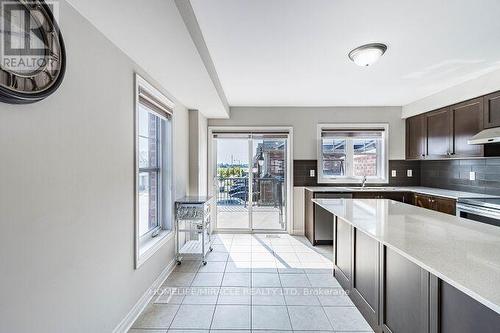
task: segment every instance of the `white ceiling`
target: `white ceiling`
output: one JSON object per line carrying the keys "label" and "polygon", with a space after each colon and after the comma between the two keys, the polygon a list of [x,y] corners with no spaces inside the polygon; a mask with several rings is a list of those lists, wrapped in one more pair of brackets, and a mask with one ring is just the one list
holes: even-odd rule
{"label": "white ceiling", "polygon": [[[500,1],[496,0],[391,0],[191,0],[194,10],[229,104],[233,106],[298,106],[405,105],[426,96],[500,68]],[[348,60],[347,54],[352,48],[369,42],[385,42],[390,48],[374,67],[360,68]]]}
{"label": "white ceiling", "polygon": [[197,109],[206,116],[212,118],[228,118],[228,107],[221,99],[179,12],[173,0],[149,0],[145,1],[133,0],[68,0],[72,5],[98,29],[140,66],[167,91],[189,109]]}

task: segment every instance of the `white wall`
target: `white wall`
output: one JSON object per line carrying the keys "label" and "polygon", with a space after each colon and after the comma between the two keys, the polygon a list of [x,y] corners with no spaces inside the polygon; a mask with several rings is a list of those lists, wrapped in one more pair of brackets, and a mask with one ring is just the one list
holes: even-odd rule
{"label": "white wall", "polygon": [[404,159],[405,154],[404,149],[405,124],[401,117],[401,107],[293,107],[231,107],[231,119],[209,119],[209,126],[294,126],[293,159],[316,159],[316,140],[318,123],[353,122],[378,122],[389,123],[389,143],[390,159]]}
{"label": "white wall", "polygon": [[189,110],[189,168],[189,193],[192,195],[207,195],[207,183],[208,169],[207,158],[208,144],[207,140],[208,132],[208,123],[207,118],[202,115],[198,110]]}
{"label": "white wall", "polygon": [[403,118],[407,118],[419,114],[434,110],[446,106],[460,102],[496,91],[500,89],[500,70],[497,70],[461,84],[450,88],[403,106],[402,111]]}
{"label": "white wall", "polygon": [[[133,119],[134,71],[138,72],[148,78],[134,63],[66,3],[62,2],[60,16],[62,29],[67,49],[67,72],[61,87],[56,93],[45,100],[31,105],[16,105],[0,104],[0,296],[0,332],[59,332],[86,333],[111,332],[172,259],[174,254],[173,241],[166,244],[138,270],[134,270],[134,204],[133,181],[134,142]],[[188,117],[186,108],[177,103],[174,116],[175,196],[180,197],[186,193],[188,182]]]}
{"label": "white wall", "polygon": [[198,159],[199,170],[198,171],[198,193],[201,195],[207,195],[208,191],[208,142],[208,119],[201,114],[200,113],[198,125],[199,123],[198,148],[199,152]]}
{"label": "white wall", "polygon": [[229,117],[227,104],[224,95],[219,93],[202,58],[174,1],[169,0],[67,0],[101,32],[138,64],[150,73],[151,77],[161,84],[182,102],[187,108],[200,110],[205,114],[215,118],[225,118]]}

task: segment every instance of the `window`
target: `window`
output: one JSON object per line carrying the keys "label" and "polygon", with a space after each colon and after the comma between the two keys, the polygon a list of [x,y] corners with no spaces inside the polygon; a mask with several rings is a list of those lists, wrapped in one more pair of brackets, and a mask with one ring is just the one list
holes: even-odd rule
{"label": "window", "polygon": [[359,182],[365,177],[369,183],[383,183],[387,182],[388,177],[387,173],[388,169],[387,150],[388,124],[323,124],[318,126],[318,183],[346,183]]}
{"label": "window", "polygon": [[136,76],[136,199],[136,267],[152,255],[162,244],[161,240],[167,236],[172,227],[172,219],[173,204],[171,191],[172,185],[172,114],[173,104],[157,90],[140,77]]}

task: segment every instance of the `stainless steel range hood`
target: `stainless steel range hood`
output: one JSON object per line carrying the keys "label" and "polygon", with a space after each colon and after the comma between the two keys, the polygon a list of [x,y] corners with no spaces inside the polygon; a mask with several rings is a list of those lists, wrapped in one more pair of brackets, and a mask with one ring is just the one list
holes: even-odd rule
{"label": "stainless steel range hood", "polygon": [[496,127],[496,128],[485,129],[474,136],[470,139],[468,140],[468,144],[477,145],[481,144],[496,143],[500,142],[500,127]]}

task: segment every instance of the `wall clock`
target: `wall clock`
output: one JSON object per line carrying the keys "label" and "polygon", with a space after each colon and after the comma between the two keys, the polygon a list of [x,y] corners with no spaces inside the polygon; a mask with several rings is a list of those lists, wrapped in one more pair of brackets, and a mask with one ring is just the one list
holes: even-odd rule
{"label": "wall clock", "polygon": [[60,85],[64,75],[66,62],[64,42],[60,31],[54,16],[55,8],[59,3],[46,3],[41,0],[19,1],[1,0],[0,29],[1,44],[0,55],[1,59],[0,66],[0,101],[13,104],[23,104],[37,102],[52,94]]}

